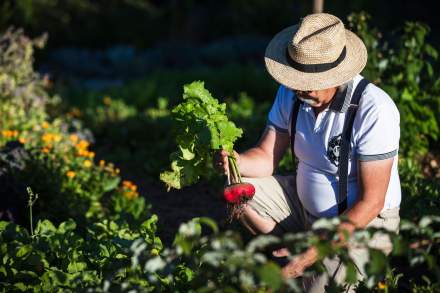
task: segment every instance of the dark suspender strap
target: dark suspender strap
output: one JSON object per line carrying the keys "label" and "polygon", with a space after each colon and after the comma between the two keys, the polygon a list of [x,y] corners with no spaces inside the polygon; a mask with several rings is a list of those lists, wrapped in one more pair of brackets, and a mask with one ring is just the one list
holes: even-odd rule
{"label": "dark suspender strap", "polygon": [[342,133],[338,171],[339,180],[338,185],[338,214],[341,215],[347,208],[347,198],[348,188],[347,190],[348,182],[348,166],[350,147],[351,136],[353,125],[354,120],[357,110],[360,99],[364,90],[369,83],[369,81],[363,78],[358,84],[351,98],[350,105],[347,111],[345,118],[344,125]]}
{"label": "dark suspender strap", "polygon": [[299,111],[300,107],[302,103],[297,97],[294,102],[292,111],[291,128],[291,143],[292,159],[295,160],[295,155],[294,148],[295,142],[296,124]]}

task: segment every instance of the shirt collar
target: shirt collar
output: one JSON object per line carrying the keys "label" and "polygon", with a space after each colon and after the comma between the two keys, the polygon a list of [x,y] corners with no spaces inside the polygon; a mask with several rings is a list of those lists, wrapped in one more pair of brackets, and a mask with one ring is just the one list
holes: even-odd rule
{"label": "shirt collar", "polygon": [[350,104],[353,87],[353,80],[352,80],[339,87],[333,100],[329,107],[329,109],[335,112],[339,112],[342,113],[346,112]]}

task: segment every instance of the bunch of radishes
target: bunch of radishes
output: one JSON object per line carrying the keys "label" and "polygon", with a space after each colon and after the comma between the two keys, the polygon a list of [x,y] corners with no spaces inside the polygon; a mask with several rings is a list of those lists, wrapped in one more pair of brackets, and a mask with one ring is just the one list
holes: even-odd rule
{"label": "bunch of radishes", "polygon": [[236,158],[232,155],[228,155],[228,167],[226,171],[227,179],[227,184],[223,191],[223,198],[228,204],[230,212],[231,220],[242,212],[243,205],[253,197],[255,193],[255,187],[250,183],[243,182],[241,176],[240,172],[237,166]]}

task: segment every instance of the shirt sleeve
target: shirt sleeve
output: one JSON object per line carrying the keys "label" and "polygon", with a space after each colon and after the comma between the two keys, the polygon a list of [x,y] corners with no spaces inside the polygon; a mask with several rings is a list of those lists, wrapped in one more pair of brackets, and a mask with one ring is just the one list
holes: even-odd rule
{"label": "shirt sleeve", "polygon": [[289,123],[291,111],[292,106],[293,92],[287,89],[283,86],[280,86],[277,92],[275,100],[270,111],[268,115],[268,119],[267,126],[268,127],[280,132],[287,133],[289,128]]}
{"label": "shirt sleeve", "polygon": [[359,137],[357,143],[357,153],[359,161],[370,161],[387,159],[396,156],[399,148],[400,130],[400,116],[396,106],[392,103],[386,103],[370,108],[365,114],[360,116]]}

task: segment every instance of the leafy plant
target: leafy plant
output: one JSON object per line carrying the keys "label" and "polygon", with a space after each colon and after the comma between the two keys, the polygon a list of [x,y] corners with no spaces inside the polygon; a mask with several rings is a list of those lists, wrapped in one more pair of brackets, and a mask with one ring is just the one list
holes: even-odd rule
{"label": "leafy plant", "polygon": [[384,40],[383,35],[376,28],[370,29],[367,22],[370,17],[366,12],[348,16],[349,27],[361,37],[366,45],[369,53],[369,59],[364,74],[372,81],[384,89],[396,103],[399,109],[401,118],[401,140],[400,153],[405,156],[413,157],[426,155],[429,145],[429,140],[437,141],[439,133],[439,118],[440,114],[439,101],[440,93],[439,89],[440,79],[434,73],[437,64],[438,52],[426,40],[430,30],[428,26],[419,23],[407,22],[399,33],[395,33]]}
{"label": "leafy plant", "polygon": [[184,86],[183,102],[175,107],[172,111],[180,133],[176,139],[179,151],[173,153],[170,157],[172,161],[171,166],[172,171],[166,171],[160,174],[160,179],[166,183],[169,190],[171,187],[179,189],[183,187],[194,183],[209,170],[212,160],[213,151],[223,149],[232,154],[234,141],[242,135],[242,130],[237,128],[233,122],[229,121],[226,115],[226,104],[220,104],[204,87],[203,82],[195,82]]}

